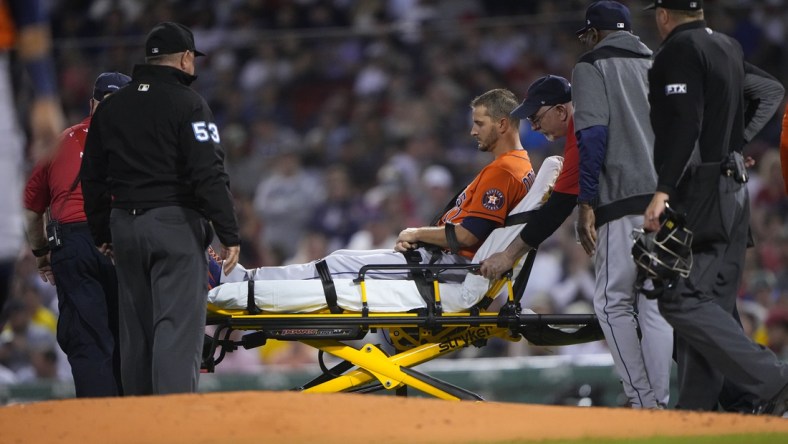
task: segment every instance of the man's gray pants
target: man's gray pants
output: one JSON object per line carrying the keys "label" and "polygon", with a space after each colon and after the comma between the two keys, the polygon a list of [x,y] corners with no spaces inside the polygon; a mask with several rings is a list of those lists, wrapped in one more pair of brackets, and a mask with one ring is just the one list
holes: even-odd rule
{"label": "man's gray pants", "polygon": [[631,406],[635,408],[655,408],[667,406],[670,392],[669,386],[672,363],[673,339],[673,330],[659,312],[656,302],[635,291],[637,269],[631,255],[632,239],[632,229],[643,225],[643,215],[629,215],[609,222],[599,227],[596,252],[594,257],[596,280],[594,307],[627,397]]}
{"label": "man's gray pants", "polygon": [[197,389],[204,333],[207,298],[207,264],[204,251],[211,232],[205,220],[197,211],[182,207],[173,206],[151,209],[134,216],[128,210],[112,209],[110,222],[119,289],[121,372],[125,395],[136,395],[193,392]]}

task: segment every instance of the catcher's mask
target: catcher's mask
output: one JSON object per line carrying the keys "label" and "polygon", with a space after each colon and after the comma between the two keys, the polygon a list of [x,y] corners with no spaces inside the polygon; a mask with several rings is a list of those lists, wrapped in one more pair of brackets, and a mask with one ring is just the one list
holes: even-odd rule
{"label": "catcher's mask", "polygon": [[661,222],[659,231],[653,232],[645,232],[642,228],[633,230],[634,244],[631,251],[634,261],[638,268],[638,272],[635,285],[636,289],[651,299],[659,297],[665,289],[674,287],[680,278],[688,278],[692,264],[692,253],[691,248],[693,233],[684,226],[684,219],[682,215],[674,211],[666,204],[666,209],[660,217]]}

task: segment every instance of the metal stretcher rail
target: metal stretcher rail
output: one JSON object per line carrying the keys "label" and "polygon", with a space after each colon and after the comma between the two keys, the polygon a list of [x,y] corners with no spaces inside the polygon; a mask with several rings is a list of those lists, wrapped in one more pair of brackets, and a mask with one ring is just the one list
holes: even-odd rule
{"label": "metal stretcher rail", "polygon": [[414,313],[371,313],[367,315],[356,313],[345,313],[341,314],[292,314],[230,315],[212,314],[207,319],[207,325],[217,325],[227,322],[237,329],[266,327],[271,329],[292,326],[295,320],[302,327],[359,326],[373,328],[397,326],[404,327],[452,327],[474,325],[491,325],[516,329],[532,323],[551,325],[571,326],[596,322],[596,316],[591,314],[535,314],[503,315],[496,313],[481,313],[475,316],[468,313],[457,313],[445,314],[431,318]]}

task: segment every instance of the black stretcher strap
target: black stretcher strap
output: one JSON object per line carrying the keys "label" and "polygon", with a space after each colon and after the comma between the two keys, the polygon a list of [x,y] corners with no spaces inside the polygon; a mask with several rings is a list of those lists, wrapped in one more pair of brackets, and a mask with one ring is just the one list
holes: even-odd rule
{"label": "black stretcher strap", "polygon": [[455,230],[455,225],[451,223],[447,223],[445,226],[445,232],[448,246],[449,250],[452,254],[457,254],[461,248],[461,246],[458,240]]}
{"label": "black stretcher strap", "polygon": [[[416,285],[418,291],[427,306],[428,314],[432,315],[434,312],[435,297],[433,284],[427,278],[432,276],[432,271],[420,269],[410,269],[409,274]],[[403,253],[409,265],[421,265],[422,257],[421,253],[416,250],[409,250]],[[433,254],[433,259],[439,256]]]}
{"label": "black stretcher strap", "polygon": [[531,249],[528,253],[525,259],[521,270],[513,284],[513,291],[515,302],[519,306],[529,279],[538,249]]}
{"label": "black stretcher strap", "polygon": [[[513,287],[514,302],[519,305],[527,285],[534,262],[537,251],[536,249],[532,249],[527,253],[521,270],[519,274],[514,280]],[[471,308],[471,315],[477,315],[482,310],[488,309],[494,299],[486,295]]]}
{"label": "black stretcher strap", "polygon": [[257,315],[255,314],[259,314],[263,311],[257,307],[255,303],[254,290],[255,280],[248,280],[247,301],[247,310],[248,314]]}
{"label": "black stretcher strap", "polygon": [[327,305],[333,315],[343,313],[343,309],[337,305],[337,295],[334,283],[327,265],[327,263],[324,259],[316,262],[315,266],[322,284]]}
{"label": "black stretcher strap", "polygon": [[504,222],[504,226],[507,227],[515,225],[519,225],[524,224],[530,222],[533,214],[536,210],[531,210],[529,211],[523,212],[510,215],[507,216]]}
{"label": "black stretcher strap", "polygon": [[451,198],[440,212],[434,216],[429,225],[432,226],[438,226],[438,225],[445,214],[450,210],[458,206],[457,201],[458,197],[464,192],[466,187],[463,187]]}

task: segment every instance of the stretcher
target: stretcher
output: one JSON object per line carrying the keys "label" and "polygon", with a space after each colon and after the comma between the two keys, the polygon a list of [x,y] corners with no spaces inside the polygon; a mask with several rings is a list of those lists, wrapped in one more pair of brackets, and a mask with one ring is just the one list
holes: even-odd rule
{"label": "stretcher", "polygon": [[[295,390],[322,393],[392,391],[398,395],[407,395],[409,388],[445,400],[484,400],[477,394],[414,369],[419,365],[470,346],[483,347],[492,337],[512,341],[526,340],[535,345],[558,346],[582,343],[604,339],[595,315],[538,314],[522,308],[521,301],[536,253],[533,249],[499,280],[490,282],[477,274],[480,261],[509,244],[529,218],[525,217],[546,199],[561,168],[561,157],[555,156],[545,160],[529,194],[512,212],[513,223],[495,230],[479,249],[472,264],[411,265],[370,264],[361,268],[354,279],[331,281],[333,296],[329,298],[323,281],[249,281],[221,285],[210,292],[206,325],[216,327],[211,335],[206,335],[202,366],[204,371],[211,373],[227,354],[239,348],[252,349],[263,345],[270,339],[301,342],[317,350],[321,374]],[[379,280],[369,278],[376,270],[403,270],[411,276],[406,280]],[[297,301],[318,300],[318,304],[298,302],[282,304],[277,296],[287,292],[291,295],[317,294],[321,297],[291,298]],[[390,347],[363,341],[368,333],[382,331]],[[463,270],[468,275],[462,283],[450,283],[441,276]],[[341,361],[329,368],[323,360],[326,353]],[[493,301],[500,297],[505,299],[498,310],[490,310]],[[234,331],[246,332],[236,340]],[[285,306],[294,312],[278,312]]]}

